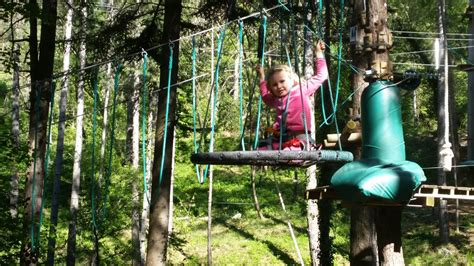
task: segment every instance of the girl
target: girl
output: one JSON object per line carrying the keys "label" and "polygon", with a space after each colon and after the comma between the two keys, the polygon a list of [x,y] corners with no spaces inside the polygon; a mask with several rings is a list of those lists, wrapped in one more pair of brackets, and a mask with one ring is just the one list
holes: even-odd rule
{"label": "girl", "polygon": [[288,66],[284,65],[278,65],[274,66],[269,70],[265,79],[263,68],[258,64],[257,69],[260,81],[260,90],[263,101],[269,106],[276,109],[276,117],[272,127],[273,138],[267,139],[259,144],[259,150],[278,150],[280,141],[279,133],[283,131],[282,142],[282,150],[300,150],[304,148],[307,142],[306,138],[304,117],[306,120],[306,126],[309,134],[311,133],[312,123],[312,114],[310,106],[310,98],[328,78],[328,72],[326,62],[324,58],[324,51],[325,47],[323,41],[318,41],[315,48],[316,58],[315,64],[317,71],[313,76],[301,84],[298,83],[298,78]]}

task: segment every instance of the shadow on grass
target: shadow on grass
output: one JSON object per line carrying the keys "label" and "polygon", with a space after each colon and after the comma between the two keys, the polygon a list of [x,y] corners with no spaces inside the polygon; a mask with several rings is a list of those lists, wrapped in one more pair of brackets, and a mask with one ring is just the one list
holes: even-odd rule
{"label": "shadow on grass", "polygon": [[257,238],[253,235],[235,226],[220,218],[214,218],[214,221],[234,231],[244,237],[253,241],[256,241],[265,244],[273,254],[274,255],[278,258],[284,263],[288,265],[293,265],[300,264],[297,262],[286,253],[282,250],[269,241],[267,240],[262,240]]}
{"label": "shadow on grass", "polygon": [[[282,224],[286,226],[287,226],[287,222],[286,221],[279,218],[275,217],[271,215],[266,214],[266,216],[265,217],[271,220],[276,223]],[[307,234],[307,229],[305,228],[295,226],[292,222],[292,226],[295,231],[301,234]]]}

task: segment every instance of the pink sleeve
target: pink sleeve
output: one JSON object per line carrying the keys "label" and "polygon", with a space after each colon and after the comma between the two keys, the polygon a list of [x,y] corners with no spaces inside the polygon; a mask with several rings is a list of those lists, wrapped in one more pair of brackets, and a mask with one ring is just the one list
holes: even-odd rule
{"label": "pink sleeve", "polygon": [[274,99],[273,94],[268,90],[267,85],[265,80],[261,81],[260,82],[260,91],[262,98],[262,99],[268,106],[273,107],[273,103]]}
{"label": "pink sleeve", "polygon": [[316,74],[314,75],[306,81],[306,86],[304,86],[306,96],[307,95],[311,95],[315,93],[319,88],[328,78],[328,71],[325,59],[323,58],[318,58],[315,63],[316,65]]}

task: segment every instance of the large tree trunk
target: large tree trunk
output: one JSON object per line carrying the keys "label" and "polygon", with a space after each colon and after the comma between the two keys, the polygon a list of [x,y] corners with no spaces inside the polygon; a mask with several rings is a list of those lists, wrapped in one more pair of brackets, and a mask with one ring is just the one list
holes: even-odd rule
{"label": "large tree trunk", "polygon": [[[168,240],[169,210],[170,188],[172,168],[173,139],[176,122],[175,112],[176,108],[176,87],[168,87],[168,83],[174,84],[177,80],[179,57],[179,42],[175,42],[170,47],[165,46],[162,51],[160,65],[160,88],[164,88],[159,92],[158,109],[157,119],[164,122],[157,124],[156,132],[156,142],[153,168],[152,191],[150,210],[150,219],[146,265],[158,265],[166,263],[166,256]],[[162,43],[179,39],[180,33],[180,25],[182,5],[181,0],[165,0],[165,12],[163,30]],[[172,50],[173,54],[173,63],[171,66],[169,57]],[[165,118],[167,108],[170,115],[166,124]],[[169,67],[173,67],[169,76]],[[164,130],[167,129],[166,136]]]}
{"label": "large tree trunk", "polygon": [[[310,198],[307,202],[307,213],[308,235],[310,256],[312,265],[320,265],[321,246],[320,243],[320,230],[318,201]],[[315,70],[313,64],[314,60],[313,49],[313,37],[311,31],[305,31],[304,39],[309,41],[304,43],[304,57],[305,61],[303,74],[305,79],[310,78],[313,74]],[[316,165],[311,165],[306,171],[307,182],[306,189],[315,189],[317,186]],[[306,115],[311,115],[312,128],[308,129],[311,131],[311,138],[316,141],[316,126],[314,112]],[[312,14],[307,14],[306,20],[306,24],[310,23]],[[315,106],[314,97],[312,100],[312,105]],[[314,111],[315,107],[311,109]]]}
{"label": "large tree trunk", "polygon": [[[66,116],[67,100],[69,75],[65,75],[63,79],[63,86],[62,86],[59,104],[59,115],[58,132],[56,152],[55,163],[55,169],[53,181],[51,216],[51,221],[49,233],[47,263],[49,265],[54,265],[54,260],[56,244],[56,228],[58,220],[59,201],[58,197],[59,197],[62,172],[63,168],[63,162],[64,140]],[[73,0],[68,0],[68,5],[65,28],[65,47],[63,61],[63,72],[66,73],[69,71],[70,65],[71,42],[72,30],[73,8],[72,10]]]}
{"label": "large tree trunk", "polygon": [[[474,71],[470,71],[468,74],[468,147],[467,160],[474,160]],[[468,58],[469,62],[474,62],[474,38],[469,38]],[[469,20],[469,36],[474,36],[474,12],[471,12]],[[469,3],[471,7],[474,6],[474,0],[470,0]]]}
{"label": "large tree trunk", "polygon": [[[34,157],[28,171],[25,192],[25,204],[23,220],[23,235],[22,250],[20,262],[21,265],[30,264],[35,265],[38,259],[36,239],[39,232],[35,232],[37,228],[42,200],[44,174],[44,160],[46,148],[46,131],[49,112],[50,92],[54,61],[57,5],[56,0],[44,0],[42,3],[42,14],[46,19],[41,20],[41,28],[40,43],[38,48],[37,29],[37,12],[30,12],[30,40],[29,38],[30,52],[31,88],[30,97],[29,142],[30,154]],[[36,0],[30,0],[31,8],[38,7]]]}
{"label": "large tree trunk", "polygon": [[[353,265],[377,265],[378,258],[374,218],[374,209],[366,206],[352,206],[351,210],[350,247],[350,263]],[[358,37],[351,47],[353,61],[356,67],[361,70],[367,69],[369,65],[367,55],[362,53],[362,42],[360,42],[364,33],[365,24],[360,20],[366,17],[363,16],[365,0],[354,1],[354,13],[358,15],[352,17],[351,25],[356,26],[355,30]],[[360,73],[353,73],[352,76],[351,86],[354,91],[352,106],[353,110],[355,116],[359,116],[361,108],[361,97],[363,90],[368,84]],[[361,155],[361,150],[359,148],[353,151],[356,159],[360,159]]]}
{"label": "large tree trunk", "polygon": [[[138,73],[134,74],[133,94],[128,103],[128,113],[127,140],[127,144],[129,157],[129,161],[133,169],[136,169],[138,174],[139,164],[139,104],[140,82],[140,77]],[[140,224],[140,197],[138,183],[134,180],[132,183],[132,240],[133,256],[132,265],[141,265],[140,252],[140,242],[139,238]]]}
{"label": "large tree trunk", "polygon": [[[402,208],[389,208],[380,206],[375,208],[361,207],[353,207],[351,213],[351,264],[364,265],[375,265],[379,264],[388,265],[396,265],[404,263],[401,245],[401,216]],[[356,34],[355,38],[352,42],[353,48],[356,54],[354,57],[354,62],[360,62],[359,66],[360,70],[370,69],[374,72],[369,78],[373,80],[381,79],[386,80],[391,76],[391,65],[388,56],[388,52],[391,45],[388,37],[379,40],[380,36],[389,36],[387,25],[387,5],[386,0],[375,0],[366,2],[362,1],[354,1],[355,15],[352,24],[358,27],[353,29]],[[353,87],[359,91],[355,94],[354,111],[356,115],[360,113],[360,96],[362,93],[361,86],[364,86],[361,75],[354,75]],[[372,43],[368,44],[364,42],[364,36],[369,36]]]}
{"label": "large tree trunk", "polygon": [[106,147],[107,141],[106,136],[107,138],[107,131],[109,120],[108,116],[110,92],[113,88],[114,84],[114,75],[112,71],[112,64],[108,62],[107,66],[106,79],[106,84],[102,87],[105,87],[104,96],[103,124],[101,136],[101,144],[99,161],[100,163],[98,181],[98,191],[97,198],[102,200],[102,185],[104,181],[105,157]]}
{"label": "large tree trunk", "polygon": [[[450,148],[450,145],[449,140],[445,139],[445,135],[448,134],[447,129],[449,126],[449,121],[447,125],[446,115],[449,113],[449,107],[445,102],[445,94],[448,93],[447,88],[447,80],[448,78],[446,69],[448,60],[446,33],[445,0],[438,0],[438,25],[440,36],[439,35],[440,43],[440,59],[444,66],[438,70],[439,75],[438,84],[438,166],[442,167],[438,171],[438,185],[446,185],[446,174],[443,168],[445,162],[444,158],[441,154],[444,148]],[[447,209],[447,201],[441,199],[439,202],[439,232],[441,243],[448,243],[449,239],[448,214]]]}
{"label": "large tree trunk", "polygon": [[[18,29],[20,29],[22,24],[19,20],[17,13],[12,11],[10,23],[10,33],[12,65],[13,76],[12,79],[12,131],[13,150],[18,150],[20,146],[20,114],[19,110],[20,100],[20,76],[19,67],[20,61],[19,57],[20,53],[20,45],[16,41]],[[18,215],[19,181],[18,172],[15,158],[15,164],[12,170],[12,174],[10,182],[10,214],[13,219],[16,219]],[[11,0],[12,5],[17,2],[15,0]],[[18,23],[15,26],[14,23]]]}
{"label": "large tree trunk", "polygon": [[70,202],[70,220],[68,233],[67,250],[67,265],[75,265],[76,251],[77,215],[79,208],[79,203],[81,166],[83,139],[84,102],[85,73],[84,69],[86,65],[86,53],[85,34],[87,14],[86,4],[86,0],[81,0],[81,31],[80,35],[81,37],[79,55],[80,66],[79,79],[77,91],[77,96],[76,129],[74,160],[73,169],[72,184]]}
{"label": "large tree trunk", "polygon": [[155,144],[154,139],[154,130],[156,123],[156,118],[153,111],[156,108],[157,104],[156,98],[152,92],[150,100],[150,106],[148,116],[148,124],[147,128],[149,129],[147,136],[147,140],[150,140],[147,144],[146,157],[146,180],[143,181],[146,182],[147,190],[143,193],[142,202],[142,208],[140,224],[140,232],[139,236],[140,242],[140,256],[143,265],[146,261],[147,248],[147,244],[146,239],[149,226],[149,215],[151,191],[150,186],[150,178],[152,171],[152,166],[153,156],[152,152]]}
{"label": "large tree trunk", "polygon": [[[319,223],[319,247],[320,245],[319,262],[322,265],[333,265],[332,238],[330,235],[331,225],[331,219],[333,211],[333,204],[331,200],[323,199],[318,201]],[[324,107],[321,103],[316,105],[326,109],[326,114],[330,115],[332,108],[330,93],[328,83],[325,83],[321,89],[317,101],[320,102],[322,97],[324,97]],[[329,184],[330,177],[332,176],[334,170],[327,164],[320,164],[320,172],[319,185],[321,186]],[[336,14],[333,8],[331,8],[331,1],[325,1],[325,21],[324,19],[325,29],[330,29],[332,20]],[[328,69],[331,69],[331,61],[329,55],[331,52],[330,48],[332,36],[331,35],[331,31],[326,30],[324,34],[324,38],[326,45],[326,61],[328,65]],[[334,130],[334,125],[329,126],[325,126],[318,129],[316,138],[317,138],[321,144],[327,134],[331,133],[330,130]],[[322,110],[318,113],[322,114]],[[322,18],[320,23],[323,23]]]}

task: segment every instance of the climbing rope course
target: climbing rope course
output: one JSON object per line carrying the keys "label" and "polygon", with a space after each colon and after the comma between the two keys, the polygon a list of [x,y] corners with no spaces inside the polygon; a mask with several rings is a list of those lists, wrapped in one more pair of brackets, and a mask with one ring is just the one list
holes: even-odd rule
{"label": "climbing rope course", "polygon": [[[149,195],[147,171],[147,109],[149,95],[166,90],[166,107],[165,111],[163,141],[159,166],[159,184],[163,179],[167,149],[168,125],[170,118],[170,104],[171,90],[178,86],[190,86],[192,92],[193,153],[191,157],[199,184],[205,183],[210,170],[210,164],[305,167],[318,163],[329,162],[348,163],[354,160],[352,153],[343,151],[340,137],[337,138],[339,150],[310,150],[308,145],[303,150],[295,152],[283,152],[283,126],[280,128],[278,150],[268,151],[259,151],[258,147],[265,122],[265,108],[262,104],[262,97],[255,91],[260,81],[253,70],[255,65],[269,66],[275,62],[282,62],[289,65],[299,77],[305,72],[307,58],[300,53],[312,48],[308,43],[313,43],[309,35],[320,38],[324,35],[323,16],[323,1],[321,0],[316,11],[311,11],[308,2],[304,2],[303,25],[296,25],[298,18],[291,5],[278,1],[278,5],[223,24],[164,43],[137,53],[90,65],[81,71],[88,69],[93,71],[93,100],[90,180],[92,227],[97,245],[102,223],[106,220],[109,202],[112,175],[117,122],[117,108],[120,103],[119,98],[120,78],[123,69],[122,60],[140,55],[142,60],[141,109],[142,118],[141,145],[143,188],[144,195]],[[336,54],[328,53],[328,57],[336,62],[337,75],[328,79],[327,90],[320,88],[321,108],[321,121],[318,128],[325,126],[334,126],[337,136],[342,135],[337,120],[338,110],[364,87],[354,88],[347,98],[341,99],[343,69],[360,74],[364,72],[343,57],[344,24],[346,20],[344,11],[345,1],[340,0],[340,12],[338,18],[338,38]],[[98,78],[101,66],[111,62],[116,65],[114,77],[113,103],[102,108],[112,108],[112,123],[109,137],[107,162],[102,199],[98,199],[97,189],[103,189],[96,179],[96,141],[98,104],[100,100],[98,85]],[[238,121],[236,138],[241,150],[231,151],[215,151],[220,119],[218,109],[228,107],[219,105],[228,85],[226,72],[230,64],[236,64],[237,73],[234,77],[237,89]],[[148,63],[148,52],[155,49],[168,50],[168,66],[167,87],[149,90],[147,85]],[[175,67],[173,51],[177,42],[189,43],[191,50],[191,76],[172,85],[172,72]],[[44,199],[41,203],[38,225],[35,218],[35,196],[37,187],[32,187],[30,242],[33,253],[39,247],[43,216]],[[44,186],[47,182],[51,140],[51,127],[54,123],[55,81],[51,86],[50,115],[48,121],[46,158],[44,164],[45,173]],[[213,61],[215,53],[217,59],[209,71],[202,66],[210,63],[198,58],[198,52],[208,52],[203,48],[210,37],[213,48],[209,51]],[[34,136],[33,170],[32,183],[36,181],[38,127]],[[303,111],[304,130],[306,141],[310,143],[310,129],[306,123],[308,114]],[[414,51],[394,53],[393,57],[433,52],[433,50]],[[245,42],[250,43],[255,41],[259,43],[256,51],[245,51]],[[243,23],[248,19],[259,19],[258,31],[254,25]],[[472,46],[448,47],[452,53]],[[54,79],[67,75],[75,74],[75,70],[55,75]],[[233,40],[234,49],[224,49],[236,35],[238,41]],[[275,180],[283,210],[287,214],[278,186],[278,180]],[[41,99],[40,90],[36,90],[36,107]],[[224,59],[230,50],[236,61]],[[218,32],[217,47],[214,51],[214,33]],[[452,168],[473,167],[468,165],[453,165]],[[301,262],[301,256],[292,231],[292,235]],[[419,168],[425,170],[441,168],[437,166]],[[287,110],[291,95],[291,90],[287,99],[285,113]],[[36,110],[35,122],[39,121],[39,110]],[[199,83],[210,83],[204,90]],[[380,85],[385,89],[398,84]],[[307,19],[309,12],[316,25]],[[416,32],[392,31],[396,33],[409,33],[416,34]],[[470,40],[464,37],[447,40]],[[403,64],[418,65],[412,63],[395,62],[394,64]],[[413,38],[409,36],[398,36],[394,38]],[[412,37],[422,39],[434,39],[430,37]],[[449,143],[447,131],[444,142]],[[235,36],[229,32],[237,29]],[[201,102],[205,103],[207,99],[207,105],[199,106]],[[303,86],[298,86],[302,95]],[[345,169],[346,174],[354,169]],[[291,223],[288,217],[288,223],[291,231]],[[420,33],[427,35],[433,34],[428,32]],[[279,38],[269,38],[278,34]],[[444,100],[448,104],[447,93]],[[283,13],[288,19],[284,22]],[[418,64],[423,67],[431,64]],[[304,106],[302,96],[300,105]],[[313,197],[322,197],[320,193]],[[299,84],[303,84],[300,77]],[[329,105],[331,110],[325,108]],[[324,102],[329,98],[329,103]]]}

